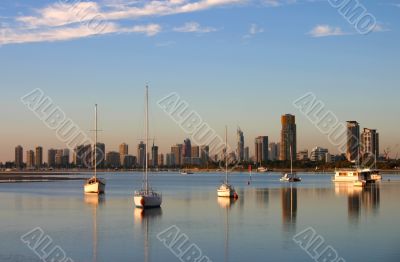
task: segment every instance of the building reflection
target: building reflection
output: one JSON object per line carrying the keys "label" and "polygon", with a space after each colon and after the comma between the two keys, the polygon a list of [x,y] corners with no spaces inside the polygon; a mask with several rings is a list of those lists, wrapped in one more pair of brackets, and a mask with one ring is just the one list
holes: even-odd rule
{"label": "building reflection", "polygon": [[291,185],[290,187],[282,188],[281,188],[282,210],[282,223],[285,231],[288,232],[295,232],[296,228],[297,216],[297,188]]}
{"label": "building reflection", "polygon": [[150,249],[151,249],[149,236],[150,226],[151,222],[156,219],[160,218],[162,215],[162,209],[160,208],[148,209],[143,209],[135,208],[134,211],[134,218],[135,224],[137,223],[142,225],[142,228],[144,232],[144,262],[147,262],[151,261],[150,256]]}
{"label": "building reflection", "polygon": [[267,188],[263,189],[257,189],[256,192],[256,200],[257,204],[261,207],[264,206],[268,206],[269,202],[269,189]]}
{"label": "building reflection", "polygon": [[348,219],[351,224],[358,224],[361,216],[361,212],[377,214],[379,212],[380,204],[380,186],[377,182],[377,184],[366,185],[368,186],[364,188],[359,187],[355,187],[351,184],[345,184],[335,183],[335,191],[336,195],[343,196],[341,195],[347,196],[348,208]]}
{"label": "building reflection", "polygon": [[92,252],[92,260],[93,262],[97,262],[98,251],[98,238],[97,217],[97,209],[105,203],[105,199],[104,195],[90,194],[85,194],[84,197],[84,203],[92,207],[92,222],[93,230],[92,228],[93,233],[92,238],[93,238],[92,243],[93,243]]}

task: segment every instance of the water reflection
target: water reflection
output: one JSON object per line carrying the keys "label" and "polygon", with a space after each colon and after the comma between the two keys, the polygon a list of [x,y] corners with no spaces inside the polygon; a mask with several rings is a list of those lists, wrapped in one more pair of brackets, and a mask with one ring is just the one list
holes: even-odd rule
{"label": "water reflection", "polygon": [[153,220],[162,216],[162,209],[160,208],[148,209],[143,209],[135,208],[134,211],[134,219],[135,223],[138,222],[142,224],[142,228],[144,232],[144,262],[148,262],[151,261],[150,256],[150,249],[151,249],[149,236],[150,224]]}
{"label": "water reflection", "polygon": [[218,203],[221,208],[225,209],[225,217],[224,229],[225,233],[224,244],[224,260],[225,262],[229,261],[229,216],[230,211],[233,206],[237,201],[237,199],[229,198],[220,198],[219,196],[218,201]]}
{"label": "water reflection", "polygon": [[93,262],[97,262],[97,256],[98,252],[97,251],[98,247],[97,222],[97,208],[105,202],[105,198],[104,195],[90,194],[85,194],[84,197],[84,203],[92,207],[92,221],[93,231],[92,235],[93,241],[92,240],[93,245],[92,250],[92,260]]}
{"label": "water reflection", "polygon": [[288,232],[295,232],[296,230],[297,214],[297,188],[291,185],[290,187],[282,188],[281,188],[282,210],[282,223],[285,231]]}
{"label": "water reflection", "polygon": [[347,196],[348,208],[348,216],[350,224],[359,224],[362,211],[376,215],[378,214],[380,206],[380,184],[371,184],[364,188],[359,187],[355,187],[351,184],[341,183],[335,183],[335,191],[336,195],[341,196]]}

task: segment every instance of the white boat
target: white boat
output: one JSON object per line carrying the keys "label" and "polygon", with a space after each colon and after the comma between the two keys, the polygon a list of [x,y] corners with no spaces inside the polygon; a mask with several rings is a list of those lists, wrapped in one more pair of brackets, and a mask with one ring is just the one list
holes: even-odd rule
{"label": "white boat", "polygon": [[180,172],[181,175],[190,175],[194,173],[187,170]]}
{"label": "white boat", "polygon": [[257,170],[257,172],[261,173],[265,173],[269,171],[268,168],[264,167],[259,167]]}
{"label": "white boat", "polygon": [[280,181],[285,182],[301,182],[301,178],[299,177],[295,174],[291,173],[288,173],[284,175],[280,180]]}
{"label": "white boat", "polygon": [[90,194],[101,194],[105,193],[105,189],[106,185],[104,180],[97,178],[97,130],[98,132],[97,125],[97,103],[95,106],[95,128],[94,132],[95,132],[94,153],[94,176],[86,181],[85,185],[84,186],[84,192]]}
{"label": "white boat", "polygon": [[281,177],[280,181],[283,182],[301,182],[301,178],[297,176],[297,175],[293,173],[293,158],[292,147],[290,147],[290,151],[291,165],[291,171],[290,173],[286,173],[283,177]]}
{"label": "white boat", "polygon": [[359,181],[364,180],[368,183],[373,182],[375,181],[371,178],[372,173],[374,172],[370,169],[365,169],[356,168],[352,169],[344,169],[336,170],[335,172],[335,176],[333,180],[333,182],[348,182],[353,183]]}
{"label": "white boat", "polygon": [[92,194],[104,194],[105,192],[105,183],[103,180],[99,179],[95,176],[94,176],[85,182],[84,189],[85,193]]}
{"label": "white boat", "polygon": [[134,196],[134,203],[136,207],[144,209],[149,208],[159,208],[162,203],[162,195],[156,192],[150,187],[148,177],[148,153],[147,155],[148,148],[148,144],[149,138],[148,140],[149,130],[149,123],[148,92],[148,86],[146,86],[146,93],[145,97],[146,102],[145,113],[145,136],[146,140],[145,153],[145,162],[144,179],[144,183],[141,190],[135,191]]}
{"label": "white boat", "polygon": [[228,171],[227,144],[227,129],[226,127],[225,150],[225,180],[223,184],[219,186],[219,187],[217,190],[218,197],[222,197],[233,198],[237,199],[238,197],[238,195],[235,189],[232,185],[229,184],[228,177]]}

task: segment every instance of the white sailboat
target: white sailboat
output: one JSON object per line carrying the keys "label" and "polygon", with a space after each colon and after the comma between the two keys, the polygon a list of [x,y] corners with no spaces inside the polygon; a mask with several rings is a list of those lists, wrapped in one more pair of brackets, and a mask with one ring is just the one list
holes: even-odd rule
{"label": "white sailboat", "polygon": [[228,177],[228,163],[227,140],[227,129],[226,127],[225,142],[225,180],[223,184],[221,185],[220,186],[217,191],[218,195],[218,197],[225,197],[238,199],[238,195],[236,192],[235,188],[231,185],[229,184]]}
{"label": "white sailboat", "polygon": [[301,182],[301,178],[297,176],[297,175],[293,173],[293,156],[292,147],[290,147],[290,151],[291,165],[291,171],[290,173],[286,173],[280,180],[280,181],[285,182]]}
{"label": "white sailboat", "polygon": [[140,191],[135,191],[134,196],[134,202],[136,207],[145,209],[146,208],[157,208],[161,206],[162,202],[162,195],[152,190],[149,184],[148,175],[148,143],[149,127],[148,96],[149,98],[148,91],[148,86],[146,86],[146,93],[145,98],[146,102],[145,111],[145,137],[146,141],[145,150],[145,159],[144,182]]}
{"label": "white sailboat", "polygon": [[103,194],[105,191],[105,187],[106,185],[104,180],[100,179],[97,178],[97,130],[98,132],[97,125],[97,103],[95,106],[95,128],[94,132],[95,132],[94,153],[94,176],[86,181],[85,185],[84,186],[84,193]]}

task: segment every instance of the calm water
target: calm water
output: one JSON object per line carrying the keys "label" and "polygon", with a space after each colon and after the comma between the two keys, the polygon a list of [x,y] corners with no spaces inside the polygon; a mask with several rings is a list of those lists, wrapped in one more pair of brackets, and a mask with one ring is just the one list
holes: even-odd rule
{"label": "calm water", "polygon": [[159,174],[151,176],[153,187],[162,191],[164,200],[162,209],[143,213],[133,207],[133,190],[141,185],[141,174],[106,174],[107,188],[104,198],[83,195],[82,181],[67,181],[40,183],[0,184],[0,261],[41,261],[21,240],[20,236],[39,226],[52,238],[54,245],[59,245],[73,261],[180,261],[157,237],[159,233],[175,224],[189,239],[188,244],[194,243],[213,261],[313,261],[291,238],[308,227],[313,227],[325,240],[325,244],[333,246],[340,256],[347,261],[400,261],[400,177],[386,175],[380,184],[363,189],[343,185],[339,186],[331,182],[331,175],[301,175],[304,182],[294,185],[279,183],[280,174],[254,175],[252,184],[247,186],[248,174],[231,174],[231,181],[236,187],[240,197],[235,203],[216,199],[216,188],[223,178],[223,174],[198,174],[183,177],[177,174]]}

